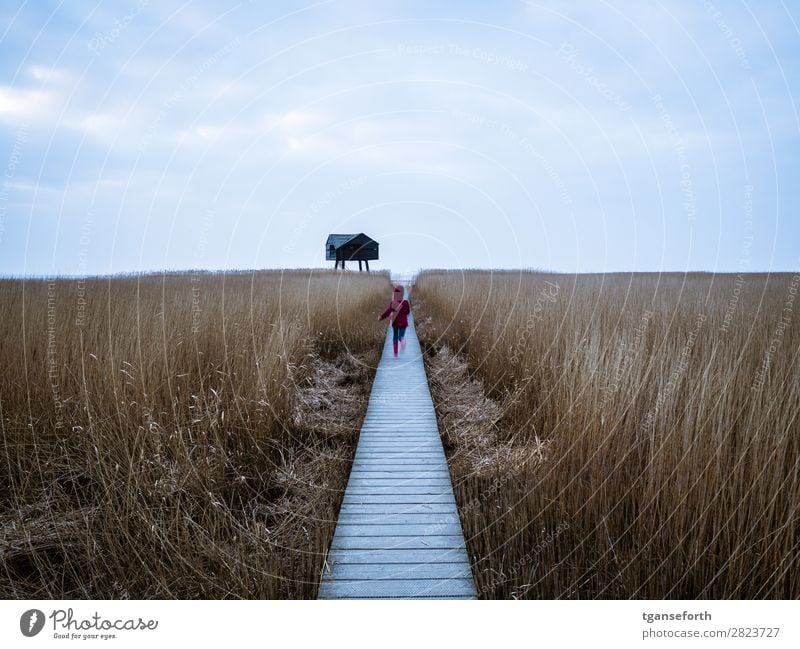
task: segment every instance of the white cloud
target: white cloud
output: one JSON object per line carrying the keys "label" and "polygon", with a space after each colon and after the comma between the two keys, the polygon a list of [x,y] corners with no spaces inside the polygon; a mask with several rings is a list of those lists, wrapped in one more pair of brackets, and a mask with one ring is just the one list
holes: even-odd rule
{"label": "white cloud", "polygon": [[111,138],[118,134],[121,121],[119,115],[108,113],[97,112],[85,116],[79,119],[75,124],[78,129],[90,135],[103,139]]}
{"label": "white cloud", "polygon": [[31,77],[37,81],[44,83],[50,83],[62,86],[70,82],[74,79],[74,75],[67,69],[35,64],[28,68],[28,72]]}
{"label": "white cloud", "polygon": [[9,118],[14,120],[23,119],[27,120],[40,119],[51,114],[56,102],[54,93],[41,90],[21,89],[5,86],[0,86],[0,119]]}

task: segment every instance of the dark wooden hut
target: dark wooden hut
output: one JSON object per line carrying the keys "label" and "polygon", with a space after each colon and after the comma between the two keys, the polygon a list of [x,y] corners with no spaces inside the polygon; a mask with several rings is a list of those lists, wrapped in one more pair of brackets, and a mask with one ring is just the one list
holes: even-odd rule
{"label": "dark wooden hut", "polygon": [[345,269],[345,261],[358,261],[360,272],[362,268],[362,260],[366,265],[366,271],[369,272],[369,260],[378,260],[378,242],[372,239],[363,233],[356,234],[331,234],[327,237],[325,254],[328,261],[332,260],[336,262],[334,267]]}

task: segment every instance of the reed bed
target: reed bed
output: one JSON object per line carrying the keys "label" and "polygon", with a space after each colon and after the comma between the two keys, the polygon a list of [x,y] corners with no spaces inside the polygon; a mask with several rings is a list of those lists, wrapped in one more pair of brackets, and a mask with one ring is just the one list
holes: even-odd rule
{"label": "reed bed", "polygon": [[531,272],[430,272],[421,273],[413,288],[417,320],[476,578],[483,598],[798,598],[800,593],[800,328],[798,321],[800,274],[644,274],[566,275]]}
{"label": "reed bed", "polygon": [[0,280],[0,364],[0,423],[0,598],[314,598],[347,476],[384,330],[375,320],[388,292],[389,276],[314,271],[217,274],[200,272],[84,279]]}

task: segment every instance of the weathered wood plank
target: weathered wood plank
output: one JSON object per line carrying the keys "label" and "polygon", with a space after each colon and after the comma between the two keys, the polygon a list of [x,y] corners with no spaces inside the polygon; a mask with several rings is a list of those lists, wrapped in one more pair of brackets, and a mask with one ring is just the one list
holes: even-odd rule
{"label": "weathered wood plank", "polygon": [[367,450],[363,448],[358,449],[355,457],[364,456],[386,456],[406,457],[410,456],[445,457],[442,449],[433,448],[417,449],[412,449],[399,447],[391,449],[377,449]]}
{"label": "weathered wood plank", "polygon": [[471,579],[471,572],[469,566],[461,562],[422,564],[418,563],[345,564],[337,568],[337,580],[363,580],[367,579],[392,580],[400,579],[404,580],[411,579]]}
{"label": "weathered wood plank", "polygon": [[351,479],[400,479],[405,480],[428,479],[438,479],[449,480],[449,472],[443,467],[427,469],[421,469],[414,467],[404,467],[398,466],[388,470],[380,470],[380,467],[374,467],[367,469],[354,469],[351,473]]}
{"label": "weathered wood plank", "polygon": [[338,523],[334,534],[344,536],[423,536],[432,534],[445,536],[458,535],[461,531],[460,524],[433,525],[419,524],[394,524],[386,525],[376,524]]}
{"label": "weathered wood plank", "polygon": [[418,442],[425,443],[432,443],[429,435],[418,433],[405,433],[401,434],[381,433],[363,433],[359,441],[364,442],[372,441],[377,442],[393,441],[398,443],[411,444]]}
{"label": "weathered wood plank", "polygon": [[346,514],[370,515],[377,514],[405,514],[420,513],[443,514],[452,514],[453,509],[450,500],[445,502],[385,503],[363,503],[343,502],[340,512],[340,516]]}
{"label": "weathered wood plank", "polygon": [[434,442],[423,441],[405,442],[395,439],[389,439],[385,440],[362,440],[358,447],[364,450],[381,450],[396,451],[404,450],[408,451],[423,450],[427,450],[431,451],[439,449],[441,445]]}
{"label": "weathered wood plank", "polygon": [[357,454],[353,467],[354,469],[358,465],[375,467],[390,466],[412,466],[417,465],[421,467],[429,467],[438,466],[447,467],[445,457],[436,455],[427,457],[411,456],[392,457],[388,458],[382,457],[359,458]]}
{"label": "weathered wood plank", "polygon": [[362,450],[365,452],[386,452],[390,453],[422,451],[423,452],[434,452],[438,449],[432,444],[426,444],[415,443],[404,446],[399,442],[386,442],[378,443],[370,441],[363,442]]}
{"label": "weathered wood plank", "polygon": [[422,525],[431,528],[425,532],[429,534],[440,528],[447,528],[460,523],[458,516],[452,512],[382,513],[356,513],[352,511],[341,513],[338,520],[339,524],[380,525]]}
{"label": "weathered wood plank", "polygon": [[403,485],[399,486],[395,485],[370,486],[358,485],[353,484],[348,486],[345,496],[373,495],[452,495],[452,484],[438,485]]}
{"label": "weathered wood plank", "polygon": [[449,479],[449,474],[446,467],[440,465],[427,468],[422,468],[414,466],[378,467],[373,467],[365,469],[356,469],[351,472],[351,479],[355,480],[364,479],[393,479],[408,480],[441,479],[445,480]]}
{"label": "weathered wood plank", "polygon": [[455,501],[452,495],[448,493],[438,494],[392,494],[347,494],[343,501],[342,507],[351,504],[371,505],[374,504],[380,505],[393,504],[436,504],[441,503],[449,505],[447,506],[455,505]]}
{"label": "weathered wood plank", "polygon": [[[419,546],[420,538],[407,537],[404,544],[398,543],[388,548],[370,546],[370,537],[355,538],[343,538],[339,547],[331,549],[327,557],[327,563],[333,567],[344,564],[361,563],[412,563],[431,564],[447,562],[460,563],[468,565],[468,558],[464,546],[450,545],[445,543],[437,544],[436,539],[445,539],[449,537],[431,537],[431,546]],[[365,547],[361,546],[362,541]]]}
{"label": "weathered wood plank", "polygon": [[398,427],[391,425],[380,425],[375,424],[361,429],[360,438],[375,436],[389,436],[406,438],[411,437],[424,437],[432,441],[432,436],[436,436],[438,430],[433,426],[414,426],[413,428],[405,427]]}
{"label": "weathered wood plank", "polygon": [[348,485],[348,489],[351,484],[355,487],[376,487],[384,489],[399,487],[434,487],[453,488],[449,478],[369,478],[351,477]]}
{"label": "weathered wood plank", "polygon": [[358,451],[355,456],[355,459],[411,459],[415,458],[424,459],[439,459],[444,458],[444,454],[440,451],[436,450],[422,450],[418,451],[408,450],[400,450],[398,451]]}
{"label": "weathered wood plank", "polygon": [[319,593],[320,599],[337,598],[357,599],[362,598],[372,599],[377,598],[422,598],[435,596],[442,597],[460,596],[466,597],[474,593],[474,583],[471,579],[429,579],[363,580],[359,581],[343,580],[333,580],[323,581]]}
{"label": "weathered wood plank", "polygon": [[439,534],[426,536],[337,536],[331,545],[331,550],[456,550],[464,547],[464,537],[460,534]]}
{"label": "weathered wood plank", "polygon": [[397,430],[412,430],[419,428],[428,431],[436,427],[435,415],[431,415],[419,416],[412,414],[414,410],[424,407],[420,405],[400,403],[392,407],[398,408],[398,414],[389,416],[368,416],[363,423],[363,427],[369,428],[374,426]]}

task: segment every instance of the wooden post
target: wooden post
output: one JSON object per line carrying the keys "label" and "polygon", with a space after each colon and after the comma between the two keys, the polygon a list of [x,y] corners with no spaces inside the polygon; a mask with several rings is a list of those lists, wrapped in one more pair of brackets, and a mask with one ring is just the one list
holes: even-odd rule
{"label": "wooden post", "polygon": [[366,265],[366,272],[368,272],[370,271],[369,266],[369,262],[368,260],[364,260]]}
{"label": "wooden post", "polygon": [[363,271],[362,270],[362,260],[360,259],[358,260],[359,266],[359,272]]}

